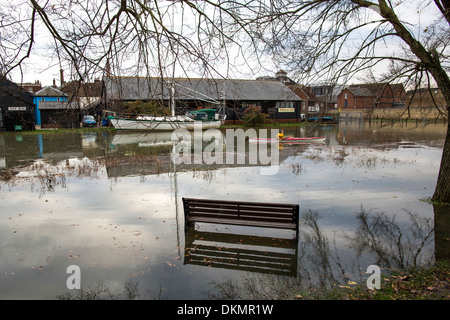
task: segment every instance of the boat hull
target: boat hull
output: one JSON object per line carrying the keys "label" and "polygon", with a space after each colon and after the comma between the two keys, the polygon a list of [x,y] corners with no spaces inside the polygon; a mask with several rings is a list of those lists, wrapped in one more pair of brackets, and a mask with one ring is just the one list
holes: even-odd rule
{"label": "boat hull", "polygon": [[213,128],[220,128],[222,122],[220,120],[208,121],[175,121],[145,120],[123,119],[117,118],[119,119],[111,119],[112,124],[116,130],[141,131],[172,131],[178,129],[194,130],[196,128],[203,130]]}
{"label": "boat hull", "polygon": [[324,143],[327,137],[325,136],[323,137],[316,137],[304,138],[288,137],[283,139],[265,138],[251,138],[248,140],[252,142],[265,143],[280,143],[278,142],[285,143]]}

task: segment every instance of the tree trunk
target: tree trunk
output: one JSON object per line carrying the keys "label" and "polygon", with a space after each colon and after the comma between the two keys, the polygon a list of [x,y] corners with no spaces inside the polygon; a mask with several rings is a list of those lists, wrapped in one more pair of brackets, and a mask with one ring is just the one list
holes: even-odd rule
{"label": "tree trunk", "polygon": [[441,262],[450,263],[450,216],[448,213],[448,206],[444,205],[437,204],[433,204],[434,212],[434,222],[435,254],[435,258],[436,262]]}
{"label": "tree trunk", "polygon": [[[445,98],[447,115],[450,117],[450,79],[447,73],[441,64],[440,58],[435,50],[428,51],[420,42],[416,40],[404,24],[402,24],[392,9],[387,5],[386,1],[379,1],[380,14],[391,23],[395,30],[397,35],[405,42],[420,61],[422,67],[425,67],[428,72],[430,72]],[[450,122],[447,128],[447,132],[445,140],[443,154],[442,156],[437,185],[433,197],[433,201],[450,204]]]}
{"label": "tree trunk", "polygon": [[445,140],[444,145],[440,168],[436,188],[432,200],[436,202],[450,204],[450,80],[447,74],[442,67],[437,70],[430,70],[443,95],[446,102],[447,124],[447,131]]}
{"label": "tree trunk", "polygon": [[439,174],[435,191],[432,200],[437,202],[450,204],[450,121],[448,121],[446,137],[445,139]]}

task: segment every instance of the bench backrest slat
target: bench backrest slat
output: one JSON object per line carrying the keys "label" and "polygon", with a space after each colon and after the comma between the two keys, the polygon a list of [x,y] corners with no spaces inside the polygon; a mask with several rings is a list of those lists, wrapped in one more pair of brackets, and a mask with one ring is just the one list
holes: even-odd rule
{"label": "bench backrest slat", "polygon": [[[292,223],[295,221],[292,217],[288,219],[282,219],[263,217],[254,216],[252,217],[244,216],[243,216],[236,217],[236,220],[243,221],[249,221],[249,222],[253,221],[257,222],[259,221],[263,222],[284,223]],[[225,219],[230,219],[230,216],[228,215],[205,214],[204,214],[200,214],[202,215],[194,215],[190,217],[199,218],[214,218],[218,220],[222,219],[227,220]]]}
{"label": "bench backrest slat", "polygon": [[238,210],[223,210],[219,208],[210,209],[208,208],[204,208],[190,207],[189,211],[191,215],[196,215],[211,214],[228,216],[243,217],[245,216],[250,217],[269,217],[281,219],[287,219],[292,218],[292,213],[282,213],[262,211]]}
{"label": "bench backrest slat", "polygon": [[223,200],[196,199],[190,198],[183,198],[183,202],[185,217],[186,227],[190,226],[188,221],[207,222],[215,221],[214,222],[238,224],[249,226],[260,226],[267,227],[271,226],[292,229],[294,224],[297,234],[298,232],[299,205],[295,204],[264,203],[258,202],[231,201]]}
{"label": "bench backrest slat", "polygon": [[290,208],[295,205],[291,204],[272,203],[250,202],[240,201],[218,200],[205,199],[189,198],[182,198],[188,200],[191,205],[202,204],[210,204],[215,205],[213,204],[233,205],[246,205],[250,204],[253,206],[274,207],[286,208]]}
{"label": "bench backrest slat", "polygon": [[247,204],[240,204],[232,205],[226,204],[226,205],[218,203],[219,204],[207,204],[189,203],[190,208],[195,209],[222,209],[234,211],[241,211],[262,212],[285,213],[292,213],[293,207],[281,207],[265,206],[267,207],[261,206],[251,206]]}

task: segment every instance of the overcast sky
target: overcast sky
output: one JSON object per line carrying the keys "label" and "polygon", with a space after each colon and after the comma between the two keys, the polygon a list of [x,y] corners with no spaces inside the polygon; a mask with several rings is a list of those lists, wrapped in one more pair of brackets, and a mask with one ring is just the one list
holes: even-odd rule
{"label": "overcast sky", "polygon": [[[11,75],[13,81],[18,82],[34,82],[38,80],[45,86],[53,84],[53,78],[58,86],[60,83],[60,64],[56,57],[55,53],[50,48],[51,41],[48,36],[48,33],[42,23],[38,23],[36,32],[37,40],[34,45],[34,49],[32,55],[23,65],[22,70],[16,69]],[[233,68],[224,68],[222,70],[220,65],[216,66],[220,72],[230,78],[249,79],[253,79],[259,76],[273,76],[276,71],[283,66],[275,62],[269,56],[264,61],[263,66],[259,66],[250,60],[250,64],[244,63],[237,47],[230,48],[230,62]],[[429,24],[437,18],[440,14],[434,5],[425,6],[426,1],[414,0],[399,1],[398,13],[403,21],[407,22],[410,30],[417,36],[421,37],[421,34]],[[175,15],[169,23],[173,24],[180,19],[179,13],[172,11]],[[64,65],[65,81],[70,80],[70,71]],[[175,69],[176,76],[185,76],[180,68]],[[392,50],[398,44],[394,43],[387,45],[386,50]],[[10,2],[8,0],[0,0],[0,5]],[[190,18],[185,15],[183,18],[185,21]],[[194,71],[191,76],[198,76]],[[121,75],[127,75],[126,72]],[[132,61],[127,62],[132,64]]]}

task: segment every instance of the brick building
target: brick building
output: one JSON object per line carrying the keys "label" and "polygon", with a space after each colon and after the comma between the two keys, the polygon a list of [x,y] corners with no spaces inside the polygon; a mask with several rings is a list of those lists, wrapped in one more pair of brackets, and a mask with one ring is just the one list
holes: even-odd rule
{"label": "brick building", "polygon": [[341,109],[353,109],[376,108],[391,108],[395,106],[398,106],[404,103],[405,91],[401,84],[392,85],[387,83],[379,83],[375,84],[368,84],[352,85],[345,88],[341,92],[337,97],[337,106]]}
{"label": "brick building", "polygon": [[27,83],[17,84],[19,85],[27,91],[33,93],[35,93],[41,90],[42,88],[42,86],[39,80],[36,80],[35,83]]}
{"label": "brick building", "polygon": [[303,85],[299,85],[297,84],[295,85],[289,85],[289,86],[294,93],[299,96],[302,101],[301,102],[301,112],[305,114],[311,112],[318,112],[319,110],[319,101],[316,97],[311,89],[311,87],[307,87]]}

